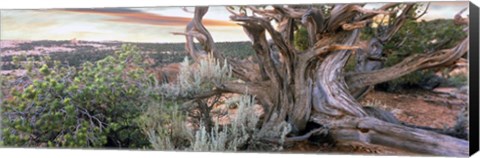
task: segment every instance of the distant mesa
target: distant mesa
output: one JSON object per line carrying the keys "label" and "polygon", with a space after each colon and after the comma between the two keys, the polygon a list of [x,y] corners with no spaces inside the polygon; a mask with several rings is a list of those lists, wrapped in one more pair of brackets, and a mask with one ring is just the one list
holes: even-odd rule
{"label": "distant mesa", "polygon": [[80,43],[79,42],[76,38],[72,38],[74,39],[70,40],[70,44],[76,46]]}

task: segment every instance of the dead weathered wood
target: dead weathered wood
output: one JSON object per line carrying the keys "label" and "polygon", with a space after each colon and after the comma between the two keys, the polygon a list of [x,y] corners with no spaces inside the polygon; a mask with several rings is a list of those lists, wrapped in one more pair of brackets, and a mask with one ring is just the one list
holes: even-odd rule
{"label": "dead weathered wood", "polygon": [[340,120],[334,121],[329,120],[328,124],[323,120],[318,119],[319,117],[312,117],[313,121],[316,121],[320,123],[327,124],[334,139],[339,142],[345,142],[354,141],[363,143],[381,145],[406,150],[422,154],[432,155],[455,156],[464,156],[468,155],[468,148],[469,144],[468,141],[440,134],[430,131],[403,126],[386,122],[370,117],[355,118],[349,117]]}

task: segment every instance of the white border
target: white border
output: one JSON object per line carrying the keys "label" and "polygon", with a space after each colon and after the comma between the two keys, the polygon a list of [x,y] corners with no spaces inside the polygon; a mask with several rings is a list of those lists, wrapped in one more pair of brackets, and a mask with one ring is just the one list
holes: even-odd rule
{"label": "white border", "polygon": [[[414,158],[414,156],[396,156],[374,155],[345,155],[322,153],[310,153],[306,154],[298,153],[251,153],[239,152],[235,153],[231,152],[227,153],[228,152],[185,152],[163,151],[149,151],[127,150],[105,150],[83,149],[36,149],[6,148],[0,148],[0,156],[2,157],[41,158],[54,158],[58,157],[63,158],[88,158],[92,157],[111,158],[144,158],[142,157],[151,158],[155,157],[158,158],[182,157],[195,158],[200,158],[204,157],[213,158],[253,158],[260,157],[265,158],[269,157],[282,158],[320,158],[318,157],[327,158],[347,158],[354,157],[363,158],[386,157],[398,158],[405,157]],[[429,158],[424,156],[423,156],[419,158]],[[440,157],[431,157],[434,158],[442,158]]]}
{"label": "white border", "polygon": [[[0,9],[36,9],[59,8],[81,8],[104,7],[144,7],[167,6],[181,6],[204,5],[243,5],[250,4],[254,5],[269,4],[300,4],[323,3],[362,3],[369,2],[367,3],[378,2],[418,2],[423,0],[329,0],[325,1],[303,0],[260,0],[212,0],[205,1],[193,0],[178,0],[174,1],[164,0],[12,0],[7,2],[2,0],[3,2],[0,3]],[[467,1],[465,0],[429,0],[432,1],[444,1],[448,2],[455,1]]]}
{"label": "white border", "polygon": [[[301,0],[265,0],[261,1],[257,0],[211,0],[207,1],[185,0],[178,0],[174,1],[164,0],[10,0],[12,1],[4,0],[0,3],[0,10],[7,9],[38,9],[61,8],[76,8],[121,7],[144,7],[167,6],[181,6],[204,5],[225,5],[268,4],[300,4],[323,3],[357,3],[366,2],[370,3],[375,2],[419,2],[414,0],[335,0],[323,1]],[[62,149],[32,149],[10,148],[0,148],[0,157],[18,157],[35,158],[46,157],[51,158],[55,157],[76,158],[102,157],[105,158],[109,157],[120,158],[124,157],[128,158],[137,157],[183,157],[196,158],[200,157],[219,158],[228,158],[261,157],[277,157],[282,158],[299,157],[303,158],[318,157],[338,157],[342,158],[351,157],[385,157],[376,155],[327,155],[326,153],[310,154],[288,154],[266,153],[211,153],[205,152],[201,153],[197,152],[171,152],[149,151],[117,150],[112,150]],[[434,0],[437,1],[450,1],[448,0]],[[476,157],[480,157],[480,154],[476,154]],[[401,157],[399,156],[388,156],[391,157]]]}

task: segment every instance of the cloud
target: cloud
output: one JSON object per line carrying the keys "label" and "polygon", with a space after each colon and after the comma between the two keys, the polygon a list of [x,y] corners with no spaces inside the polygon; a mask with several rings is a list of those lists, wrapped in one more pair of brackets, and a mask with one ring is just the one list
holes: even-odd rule
{"label": "cloud", "polygon": [[[191,18],[180,17],[172,16],[166,16],[150,13],[145,12],[138,10],[131,9],[125,8],[103,8],[99,9],[65,9],[61,11],[81,13],[88,14],[94,14],[107,15],[113,17],[113,18],[105,20],[109,21],[140,24],[156,25],[167,26],[184,26],[190,22]],[[234,23],[227,21],[215,20],[209,19],[205,19],[201,22],[208,26],[239,26]]]}

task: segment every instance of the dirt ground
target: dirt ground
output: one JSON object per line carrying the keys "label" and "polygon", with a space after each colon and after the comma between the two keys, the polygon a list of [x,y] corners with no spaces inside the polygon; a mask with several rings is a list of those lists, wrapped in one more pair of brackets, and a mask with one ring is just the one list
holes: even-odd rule
{"label": "dirt ground", "polygon": [[[423,126],[427,126],[437,128],[452,127],[455,123],[456,117],[463,106],[466,106],[465,100],[451,95],[456,93],[459,90],[455,88],[440,88],[433,91],[417,90],[410,90],[397,93],[391,93],[379,91],[373,91],[366,95],[360,102],[364,105],[372,105],[391,112],[400,120],[407,123]],[[315,145],[305,141],[303,142],[299,142],[286,149],[286,152],[299,153],[310,153],[321,154],[326,153],[335,154],[350,153],[365,155],[371,154],[392,155],[415,155],[412,153],[391,148],[373,145],[358,144],[354,143],[348,144],[338,144],[334,146],[319,145]]]}

